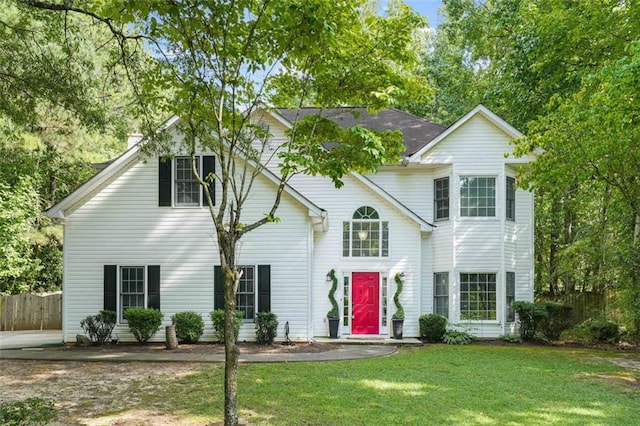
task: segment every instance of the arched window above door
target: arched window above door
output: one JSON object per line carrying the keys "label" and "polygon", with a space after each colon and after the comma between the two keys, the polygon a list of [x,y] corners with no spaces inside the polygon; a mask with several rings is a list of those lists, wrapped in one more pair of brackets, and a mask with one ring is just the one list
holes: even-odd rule
{"label": "arched window above door", "polygon": [[381,221],[378,212],[373,208],[369,206],[362,206],[355,211],[352,216],[352,220],[343,222],[343,257],[388,257],[389,253],[389,230],[387,221]]}

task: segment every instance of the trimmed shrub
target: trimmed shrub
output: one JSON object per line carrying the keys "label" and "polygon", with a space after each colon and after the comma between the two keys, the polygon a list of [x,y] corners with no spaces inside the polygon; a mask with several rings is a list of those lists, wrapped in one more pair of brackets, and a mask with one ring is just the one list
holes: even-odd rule
{"label": "trimmed shrub", "polygon": [[277,331],[278,325],[277,317],[274,313],[270,312],[258,312],[256,315],[256,321],[255,325],[256,331],[256,339],[257,343],[265,345],[271,345],[277,335]]}
{"label": "trimmed shrub", "polygon": [[562,332],[563,331],[570,328],[572,324],[572,306],[556,302],[545,302],[540,304],[543,305],[548,315],[544,318],[540,318],[536,326],[536,330],[542,333],[548,338],[552,340],[558,340]]}
{"label": "trimmed shrub", "polygon": [[[225,342],[225,311],[222,309],[218,309],[211,312],[210,314],[213,325],[214,333],[214,338],[219,342]],[[237,341],[239,333],[240,326],[244,317],[243,311],[236,311],[235,332],[235,337]]]}
{"label": "trimmed shrub", "polygon": [[419,327],[421,340],[428,342],[441,342],[446,331],[447,322],[448,322],[447,318],[438,314],[426,314],[419,317]]}
{"label": "trimmed shrub", "polygon": [[605,320],[595,320],[593,321],[589,321],[587,325],[589,331],[593,342],[604,343],[609,343],[613,344],[618,342],[620,334],[618,325],[612,322]]}
{"label": "trimmed shrub", "polygon": [[0,403],[0,424],[9,426],[28,425],[34,425],[47,424],[54,420],[58,417],[58,412],[54,405],[53,401],[47,401],[41,398],[36,397],[32,397],[21,401],[8,402],[4,403]]}
{"label": "trimmed shrub", "polygon": [[204,331],[204,322],[201,315],[196,312],[190,311],[186,311],[184,312],[178,312],[171,317],[173,326],[175,324],[176,336],[180,341],[188,343],[197,343]]}
{"label": "trimmed shrub", "polygon": [[446,330],[441,340],[448,344],[459,345],[464,345],[472,343],[474,339],[470,334],[464,331],[461,331],[449,329],[450,330]]}
{"label": "trimmed shrub", "polygon": [[85,335],[87,335],[93,344],[103,344],[109,340],[117,321],[117,316],[116,312],[108,310],[102,310],[96,315],[91,315],[80,321],[80,324],[84,331]]}
{"label": "trimmed shrub", "polygon": [[513,305],[515,310],[519,317],[520,323],[520,334],[523,340],[533,340],[540,322],[540,321],[548,316],[548,312],[543,304],[521,301],[516,301]]}
{"label": "trimmed shrub", "polygon": [[161,311],[151,308],[129,308],[124,312],[124,316],[128,323],[129,329],[139,343],[145,343],[158,331],[162,323],[163,315]]}

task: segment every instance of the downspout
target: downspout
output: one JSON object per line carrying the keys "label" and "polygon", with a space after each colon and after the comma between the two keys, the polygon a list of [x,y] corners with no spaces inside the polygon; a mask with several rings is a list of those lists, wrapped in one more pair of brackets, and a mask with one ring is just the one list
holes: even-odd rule
{"label": "downspout", "polygon": [[308,240],[308,277],[307,300],[307,341],[310,342],[313,340],[313,315],[312,308],[313,290],[314,268],[314,227],[313,222],[310,221],[309,225]]}

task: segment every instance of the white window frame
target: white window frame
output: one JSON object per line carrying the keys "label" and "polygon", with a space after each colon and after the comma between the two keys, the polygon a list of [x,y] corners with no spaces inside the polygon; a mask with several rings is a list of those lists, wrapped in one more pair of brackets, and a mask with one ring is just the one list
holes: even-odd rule
{"label": "white window frame", "polygon": [[[355,210],[350,221],[343,221],[342,244],[342,256],[353,258],[386,258],[390,257],[389,251],[390,239],[390,231],[389,222],[381,220],[378,211],[374,208],[370,206],[362,206]],[[378,247],[376,256],[371,254],[374,249],[370,244],[368,248],[354,248],[354,241],[357,237],[363,245],[367,241],[373,241],[371,237],[375,232],[377,235]],[[361,209],[367,209],[368,215],[376,214],[376,218],[355,219],[355,217]],[[360,231],[366,232],[366,238],[361,240],[359,234]],[[361,254],[354,257],[354,250],[359,250]],[[369,254],[363,254],[367,249]]]}
{"label": "white window frame", "polygon": [[[252,295],[253,299],[253,316],[247,319],[245,311],[245,317],[243,317],[243,322],[250,323],[255,322],[255,316],[258,311],[257,301],[258,287],[258,269],[256,265],[239,265],[237,267],[239,271],[243,269],[243,273],[240,279],[236,296],[236,309],[240,311],[240,295]],[[253,292],[241,292],[240,290],[243,283],[243,280],[246,281],[245,272],[244,271],[250,268],[252,270],[252,278]],[[241,305],[245,307],[247,305]]]}
{"label": "white window frame", "polygon": [[[451,180],[449,176],[446,176],[434,179],[433,184],[433,200],[434,210],[433,215],[434,221],[445,221],[449,220],[451,213]],[[446,198],[438,198],[437,183],[447,181],[447,194]],[[447,206],[446,207],[447,216],[438,217],[439,207],[439,203],[446,201]]]}
{"label": "white window frame", "polygon": [[[195,208],[202,207],[202,186],[195,180],[195,176],[193,179],[197,186],[198,190],[197,203],[178,203],[178,191],[177,178],[178,160],[187,160],[189,165],[189,170],[191,170],[191,156],[176,156],[172,163],[171,187],[172,191],[172,203],[174,207],[183,208]],[[197,169],[199,173],[202,171],[202,156],[199,155],[195,156]]]}
{"label": "white window frame", "polygon": [[[122,279],[123,275],[122,270],[125,268],[142,268],[143,272],[143,297],[144,303],[142,308],[146,308],[148,305],[148,270],[147,265],[118,265],[116,269],[117,271],[117,299],[118,323],[126,325],[127,321],[124,317],[124,310],[122,298],[123,297],[122,284]],[[130,295],[130,292],[126,293]]]}
{"label": "white window frame", "polygon": [[[463,271],[458,273],[459,287],[459,303],[458,305],[460,321],[471,322],[498,322],[498,286],[497,284],[498,276],[497,272],[485,271]],[[488,310],[478,311],[473,311],[469,309],[463,311],[462,307],[464,302],[463,294],[467,293],[472,294],[473,292],[469,291],[463,292],[463,275],[493,275],[493,281],[494,289],[492,292],[485,290],[485,294],[494,293],[493,306],[493,311]],[[463,314],[467,312],[489,312],[489,318],[464,318]],[[476,292],[474,293],[481,294],[480,292]],[[491,318],[491,314],[493,314],[493,318]]]}
{"label": "white window frame", "polygon": [[[515,186],[516,182],[515,178],[511,176],[505,176],[505,219],[508,221],[515,222],[516,218],[516,190]],[[512,193],[513,198],[509,198]],[[512,185],[509,184],[512,183]]]}
{"label": "white window frame", "polygon": [[512,271],[507,271],[505,275],[505,322],[515,322],[515,311],[513,305],[515,302],[515,293],[516,277],[516,273]]}
{"label": "white window frame", "polygon": [[[448,271],[444,272],[433,272],[433,313],[442,315],[449,319],[449,297],[450,287],[449,272]],[[437,290],[438,286],[438,276],[442,276],[446,278],[446,294],[439,294]],[[436,302],[439,298],[446,300],[445,306],[446,308],[446,315],[436,311],[437,304]]]}
{"label": "white window frame", "polygon": [[[459,211],[460,217],[465,219],[472,218],[497,218],[497,180],[496,176],[470,175],[463,175],[459,177],[458,191]],[[464,182],[471,179],[484,179],[493,181],[493,196],[491,197],[486,194],[483,196],[479,194],[473,197],[463,197],[463,188]],[[476,213],[472,215],[469,210],[474,208],[477,209],[488,209],[493,208],[492,214],[485,214],[489,212],[481,214]],[[493,200],[493,206],[488,205],[480,206],[480,204],[488,204],[481,201],[482,200]],[[490,187],[486,186],[482,188],[477,188],[478,191],[491,189]],[[465,205],[463,204],[469,204],[473,199],[475,206]],[[467,203],[466,203],[462,200],[467,200]],[[462,209],[468,209],[465,211]]]}

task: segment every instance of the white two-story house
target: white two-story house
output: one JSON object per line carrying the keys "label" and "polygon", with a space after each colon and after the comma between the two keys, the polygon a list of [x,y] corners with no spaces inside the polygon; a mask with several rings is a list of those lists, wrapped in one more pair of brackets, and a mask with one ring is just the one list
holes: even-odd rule
{"label": "white two-story house", "polygon": [[[379,130],[398,129],[404,134],[406,153],[401,163],[382,167],[374,174],[365,176],[354,173],[344,176],[344,186],[337,190],[328,178],[299,175],[290,180],[277,213],[280,220],[252,231],[243,238],[238,255],[243,274],[238,291],[238,307],[244,314],[239,340],[255,339],[254,318],[257,311],[274,311],[280,322],[279,337],[284,338],[284,324],[288,322],[291,340],[308,341],[329,335],[326,313],[330,309],[328,272],[334,269],[340,284],[336,295],[341,308],[340,336],[381,338],[390,337],[396,272],[403,274],[404,289],[399,298],[405,310],[404,336],[419,336],[419,315],[437,312],[478,337],[495,337],[514,331],[513,301],[533,299],[533,250],[534,194],[516,187],[518,169],[533,159],[513,157],[511,142],[521,133],[481,105],[447,128],[391,108],[372,116],[363,109],[344,108],[325,112],[328,117],[345,126],[358,124]],[[83,332],[79,321],[106,308],[119,312],[115,332],[122,341],[133,340],[121,313],[130,306],[155,307],[162,310],[167,325],[175,312],[194,311],[201,313],[207,325],[202,340],[212,340],[212,329],[209,313],[223,304],[215,231],[207,208],[203,207],[202,189],[192,178],[187,157],[177,156],[168,162],[142,156],[138,143],[46,213],[64,222],[63,340],[70,342]],[[277,181],[277,164],[272,164],[258,177],[248,205],[246,222],[261,217],[271,204]],[[260,121],[269,127],[270,143],[276,149],[295,116],[318,112],[311,108],[298,111],[284,110],[260,114]],[[199,152],[199,167],[205,174],[216,169],[216,159],[211,152]],[[153,340],[164,341],[164,333],[157,333]],[[167,123],[169,131],[178,118]],[[212,186],[213,198],[220,197]]]}

